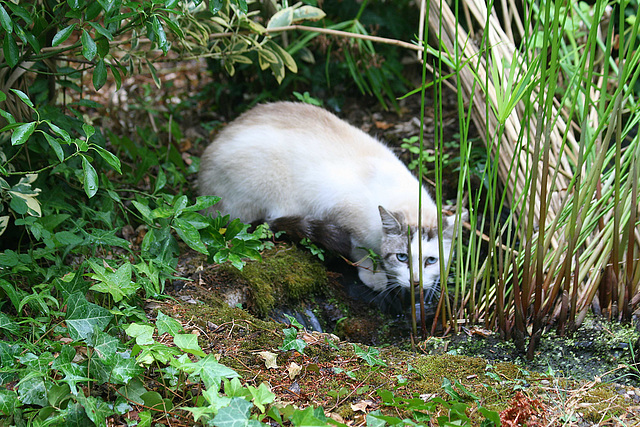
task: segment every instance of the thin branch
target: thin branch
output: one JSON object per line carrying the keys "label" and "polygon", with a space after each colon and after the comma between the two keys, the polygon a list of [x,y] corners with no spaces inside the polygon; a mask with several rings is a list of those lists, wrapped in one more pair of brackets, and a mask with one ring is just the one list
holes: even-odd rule
{"label": "thin branch", "polygon": [[[399,40],[375,36],[361,34],[344,31],[300,25],[289,25],[289,26],[269,28],[266,29],[265,33],[272,33],[295,30],[328,34],[341,37],[361,39],[379,43],[392,45],[418,51],[424,51],[424,48],[415,44]],[[224,33],[214,33],[210,35],[210,39],[231,37],[240,34],[236,32],[226,32]]]}

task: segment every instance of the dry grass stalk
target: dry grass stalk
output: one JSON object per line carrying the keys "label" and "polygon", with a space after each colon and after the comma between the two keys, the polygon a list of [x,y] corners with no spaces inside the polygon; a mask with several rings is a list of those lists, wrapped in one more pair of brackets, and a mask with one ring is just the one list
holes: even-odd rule
{"label": "dry grass stalk", "polygon": [[[616,116],[612,117],[608,132],[597,135],[598,150],[584,161],[580,176],[582,183],[574,187],[570,184],[575,172],[575,166],[582,157],[581,146],[575,133],[582,126],[566,124],[570,113],[559,108],[560,102],[556,99],[543,127],[547,134],[540,139],[536,138],[537,121],[534,114],[527,114],[526,104],[532,105],[534,111],[544,107],[537,104],[540,88],[534,88],[530,100],[519,100],[502,122],[498,117],[500,100],[509,75],[508,64],[518,68],[518,74],[526,75],[528,65],[513,41],[512,26],[523,35],[525,26],[516,14],[508,13],[504,16],[506,32],[494,14],[489,15],[485,1],[464,0],[464,10],[475,20],[467,24],[486,37],[486,50],[481,51],[457,22],[447,3],[435,0],[430,2],[430,34],[439,38],[441,51],[459,58],[457,62],[468,64],[457,71],[466,101],[472,105],[469,112],[485,143],[491,146],[501,182],[506,185],[508,203],[515,213],[525,218],[531,208],[536,227],[541,217],[540,206],[546,206],[544,241],[533,245],[534,249],[544,254],[544,274],[548,277],[533,279],[544,282],[543,306],[551,308],[562,291],[554,288],[566,281],[565,294],[578,282],[579,288],[576,309],[580,312],[578,323],[586,312],[602,279],[603,267],[609,263],[614,243],[612,222],[615,211],[613,174],[604,175],[605,155],[612,139]],[[585,112],[589,119],[582,124],[595,131],[600,124],[602,112],[598,111],[601,89],[608,83],[600,76],[590,88],[589,98],[578,98],[578,105],[590,104]],[[637,209],[637,200],[633,201],[630,180],[617,192],[619,199],[619,222],[623,230],[631,219],[636,224],[633,239],[638,250],[640,229],[630,212]],[[544,170],[542,161],[534,157],[533,145],[537,140],[541,144],[548,138],[548,170]],[[527,207],[528,181],[534,167],[537,172],[535,206]],[[579,204],[574,228],[567,228],[574,199]],[[608,18],[607,14],[597,29],[600,40],[607,27]],[[571,266],[564,279],[556,279],[563,263]],[[630,161],[629,156],[639,157],[632,149],[622,153],[622,163]],[[536,241],[537,235],[527,236],[522,225],[519,237]],[[594,76],[601,73],[604,62],[595,62]],[[546,173],[548,178],[544,192],[539,179]],[[637,267],[626,276],[638,278]],[[560,313],[561,304],[552,311],[553,318]],[[634,259],[633,255],[620,256],[621,266],[625,259]],[[533,291],[525,292],[525,307]],[[600,197],[595,185],[602,179]],[[637,293],[637,281],[628,285]],[[502,81],[494,81],[496,74]],[[491,73],[497,67],[499,74]],[[484,86],[482,90],[477,90],[478,85]],[[572,274],[579,275],[573,281]]]}

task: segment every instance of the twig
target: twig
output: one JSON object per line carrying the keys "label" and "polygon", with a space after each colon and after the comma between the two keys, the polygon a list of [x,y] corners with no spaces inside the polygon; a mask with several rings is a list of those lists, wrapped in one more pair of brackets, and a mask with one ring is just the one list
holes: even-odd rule
{"label": "twig", "polygon": [[[415,44],[395,39],[391,39],[382,37],[361,34],[344,31],[300,25],[289,25],[289,26],[269,28],[266,29],[265,33],[272,33],[295,30],[320,33],[343,37],[361,39],[379,43],[393,45],[417,51],[424,51],[424,47]],[[224,33],[214,33],[210,35],[210,39],[231,37],[240,34],[236,32],[226,32]]]}

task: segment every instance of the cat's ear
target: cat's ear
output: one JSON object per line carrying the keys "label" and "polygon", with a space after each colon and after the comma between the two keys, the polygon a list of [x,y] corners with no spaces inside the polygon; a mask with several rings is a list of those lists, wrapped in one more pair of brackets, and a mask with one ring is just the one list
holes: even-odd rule
{"label": "cat's ear", "polygon": [[[446,216],[443,212],[443,238],[448,239],[453,239],[454,227],[455,223],[457,214],[450,215]],[[461,208],[459,219],[460,221],[464,222],[468,221],[469,214],[467,208]]]}
{"label": "cat's ear", "polygon": [[393,214],[387,211],[384,207],[380,206],[378,207],[382,221],[383,229],[384,233],[388,235],[402,235],[407,231],[403,229],[402,225],[404,222],[404,217],[401,213],[397,213]]}

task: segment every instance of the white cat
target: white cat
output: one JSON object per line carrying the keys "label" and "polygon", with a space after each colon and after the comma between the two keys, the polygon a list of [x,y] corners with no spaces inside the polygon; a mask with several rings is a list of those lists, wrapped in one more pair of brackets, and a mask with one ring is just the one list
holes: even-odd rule
{"label": "white cat", "polygon": [[[217,195],[222,200],[212,208],[248,223],[267,221],[273,229],[283,229],[297,238],[306,237],[346,256],[359,266],[359,278],[376,292],[399,286],[410,287],[410,264],[413,269],[412,279],[418,283],[419,267],[423,268],[424,288],[434,290],[440,278],[436,204],[402,162],[382,143],[321,108],[301,103],[278,102],[258,106],[243,114],[220,132],[202,156],[199,177],[199,191],[201,195]],[[454,217],[443,217],[443,248],[446,263],[450,251]],[[418,257],[418,191],[422,191],[422,261]],[[380,256],[380,263],[376,266],[365,249],[370,249]],[[409,227],[412,238],[409,243],[408,235]]]}

